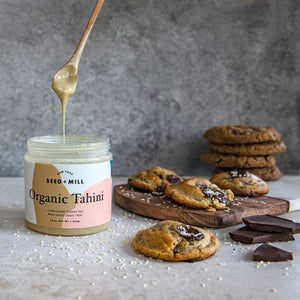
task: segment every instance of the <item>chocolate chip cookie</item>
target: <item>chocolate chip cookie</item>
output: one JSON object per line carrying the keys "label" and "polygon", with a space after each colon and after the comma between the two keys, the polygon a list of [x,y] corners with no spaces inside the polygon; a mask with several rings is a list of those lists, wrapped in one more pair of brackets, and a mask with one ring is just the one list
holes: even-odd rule
{"label": "chocolate chip cookie", "polygon": [[279,179],[282,175],[279,169],[276,165],[275,165],[271,167],[253,168],[236,169],[234,168],[215,168],[214,173],[215,174],[217,174],[230,171],[247,171],[257,176],[266,181],[271,181]]}
{"label": "chocolate chip cookie", "polygon": [[201,155],[201,160],[209,164],[219,167],[242,168],[266,167],[270,167],[275,165],[275,159],[272,155],[260,156],[240,156],[229,154],[222,154],[212,150],[211,150]]}
{"label": "chocolate chip cookie", "polygon": [[197,261],[206,259],[214,255],[220,246],[219,240],[208,230],[174,221],[166,220],[167,221],[162,221],[144,230],[139,231],[133,240],[133,246],[135,251],[148,257],[169,261]]}
{"label": "chocolate chip cookie", "polygon": [[220,189],[217,185],[213,184],[208,180],[203,178],[191,178],[182,182],[172,185],[170,185],[166,188],[165,193],[167,197],[190,208],[201,208],[207,211],[216,211],[216,209],[225,209],[230,202],[235,197],[231,190],[224,190]]}
{"label": "chocolate chip cookie", "polygon": [[169,185],[184,181],[181,177],[174,172],[161,167],[156,167],[147,169],[141,171],[135,175],[129,176],[128,183],[132,186],[136,188],[144,191],[155,192],[164,192],[165,188]]}
{"label": "chocolate chip cookie", "polygon": [[246,171],[231,171],[227,172],[221,173],[210,178],[210,181],[215,184],[222,189],[230,189],[235,195],[240,196],[253,196],[262,195],[267,193],[269,189],[267,183],[257,176]]}
{"label": "chocolate chip cookie", "polygon": [[242,126],[220,126],[218,127],[214,127],[207,130],[204,136],[209,142],[217,144],[246,144],[268,142],[274,142],[279,141],[281,137],[279,133],[273,128],[269,127],[264,127]]}
{"label": "chocolate chip cookie", "polygon": [[286,151],[286,147],[284,143],[281,141],[277,141],[279,142],[269,142],[250,144],[219,144],[209,143],[209,148],[214,151],[225,154],[231,154],[239,156],[255,156],[259,155],[260,156],[276,154],[285,152]]}

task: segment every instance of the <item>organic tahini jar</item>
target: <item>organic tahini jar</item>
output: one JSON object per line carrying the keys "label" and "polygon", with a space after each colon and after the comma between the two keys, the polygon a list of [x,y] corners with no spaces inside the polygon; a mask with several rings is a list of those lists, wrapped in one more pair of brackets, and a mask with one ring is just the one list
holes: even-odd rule
{"label": "organic tahini jar", "polygon": [[112,156],[108,139],[101,137],[79,136],[66,136],[64,144],[62,136],[42,136],[30,138],[27,142],[27,151],[24,158],[25,170],[25,222],[27,227],[38,232],[55,235],[84,235],[98,232],[108,228],[111,220],[112,186]]}

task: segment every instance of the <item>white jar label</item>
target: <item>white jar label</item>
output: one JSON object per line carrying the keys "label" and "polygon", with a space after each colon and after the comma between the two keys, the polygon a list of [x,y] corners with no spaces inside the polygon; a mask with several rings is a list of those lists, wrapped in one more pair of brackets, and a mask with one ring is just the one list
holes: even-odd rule
{"label": "white jar label", "polygon": [[86,228],[103,225],[111,220],[112,186],[111,169],[112,161],[107,161],[99,163],[83,164],[52,164],[36,163],[25,160],[25,219],[30,222],[37,225],[53,228],[72,229]]}

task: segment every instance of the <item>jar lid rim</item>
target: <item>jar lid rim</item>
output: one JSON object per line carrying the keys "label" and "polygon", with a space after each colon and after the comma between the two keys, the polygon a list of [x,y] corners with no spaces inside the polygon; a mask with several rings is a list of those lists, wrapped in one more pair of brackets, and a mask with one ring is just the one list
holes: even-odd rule
{"label": "jar lid rim", "polygon": [[65,143],[63,143],[63,137],[60,135],[56,135],[52,136],[48,135],[49,136],[40,136],[29,138],[27,142],[27,148],[37,148],[41,149],[57,151],[64,150],[66,151],[71,150],[80,150],[95,149],[95,148],[99,149],[103,149],[109,147],[109,140],[107,137],[91,136],[79,135],[75,135],[65,136]]}

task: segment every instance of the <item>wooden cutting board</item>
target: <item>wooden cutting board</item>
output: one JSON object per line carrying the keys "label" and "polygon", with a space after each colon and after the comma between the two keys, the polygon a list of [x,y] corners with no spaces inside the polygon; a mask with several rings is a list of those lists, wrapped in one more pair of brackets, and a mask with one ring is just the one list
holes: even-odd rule
{"label": "wooden cutting board", "polygon": [[187,224],[199,226],[213,227],[215,228],[229,226],[242,223],[242,218],[253,215],[262,215],[264,214],[277,215],[289,212],[289,202],[285,200],[266,196],[250,197],[235,197],[228,210],[219,210],[215,212],[209,212],[199,209],[194,209],[188,208],[168,199],[164,196],[156,196],[150,193],[144,193],[133,189],[130,185],[125,184],[123,185],[118,185],[114,187],[114,201],[121,207],[128,211],[141,215],[160,220],[173,220],[182,222]]}

